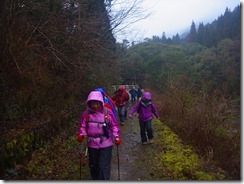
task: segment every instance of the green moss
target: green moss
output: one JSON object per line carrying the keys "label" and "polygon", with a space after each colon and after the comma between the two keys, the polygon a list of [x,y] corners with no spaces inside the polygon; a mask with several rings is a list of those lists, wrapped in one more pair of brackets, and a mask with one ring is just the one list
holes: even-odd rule
{"label": "green moss", "polygon": [[157,120],[153,121],[157,134],[156,144],[163,149],[158,154],[160,164],[163,169],[164,167],[164,172],[161,177],[168,177],[168,179],[179,180],[211,180],[224,179],[224,176],[220,174],[218,175],[210,173],[206,173],[205,171],[201,171],[200,167],[201,165],[201,160],[198,155],[194,151],[194,150],[191,146],[182,144],[181,140],[179,139],[177,135],[161,122]]}

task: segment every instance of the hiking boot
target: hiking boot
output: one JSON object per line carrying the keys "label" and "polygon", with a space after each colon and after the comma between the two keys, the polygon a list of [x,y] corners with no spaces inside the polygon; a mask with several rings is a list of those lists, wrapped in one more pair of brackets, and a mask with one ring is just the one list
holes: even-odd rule
{"label": "hiking boot", "polygon": [[126,123],[121,123],[121,125],[124,125]]}
{"label": "hiking boot", "polygon": [[153,143],[153,139],[151,139],[150,138],[149,143]]}
{"label": "hiking boot", "polygon": [[142,142],[142,145],[144,145],[148,144],[148,142]]}

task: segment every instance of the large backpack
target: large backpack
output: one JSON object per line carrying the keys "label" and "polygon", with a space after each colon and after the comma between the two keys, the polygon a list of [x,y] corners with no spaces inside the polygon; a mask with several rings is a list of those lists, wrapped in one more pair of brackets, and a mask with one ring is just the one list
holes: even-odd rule
{"label": "large backpack", "polygon": [[117,115],[115,105],[112,99],[110,99],[112,98],[108,96],[106,92],[103,88],[96,88],[95,91],[97,91],[101,92],[103,96],[104,106],[112,110],[113,113],[116,119],[117,119]]}
{"label": "large backpack", "polygon": [[117,114],[114,102],[112,100],[107,94],[105,97],[104,95],[104,107],[106,107],[111,109],[116,119],[117,119]]}

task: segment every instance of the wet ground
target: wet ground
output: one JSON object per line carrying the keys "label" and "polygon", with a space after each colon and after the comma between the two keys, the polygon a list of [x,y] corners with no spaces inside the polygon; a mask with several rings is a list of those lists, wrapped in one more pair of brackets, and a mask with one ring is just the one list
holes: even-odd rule
{"label": "wet ground", "polygon": [[[124,126],[120,126],[122,142],[118,147],[118,150],[116,146],[115,146],[113,150],[113,155],[111,168],[111,180],[123,180],[130,181],[147,180],[151,177],[149,172],[147,172],[147,165],[145,165],[145,162],[148,156],[144,154],[145,149],[149,149],[148,148],[153,145],[142,145],[141,142],[140,135],[139,124],[137,116],[134,116],[133,119],[128,118]],[[118,157],[119,159],[119,166],[118,163]]]}

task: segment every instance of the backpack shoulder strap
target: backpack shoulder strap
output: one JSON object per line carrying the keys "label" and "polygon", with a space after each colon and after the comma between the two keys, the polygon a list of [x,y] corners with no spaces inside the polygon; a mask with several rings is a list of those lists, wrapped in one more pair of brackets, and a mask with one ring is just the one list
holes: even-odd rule
{"label": "backpack shoulder strap", "polygon": [[87,110],[86,108],[85,113],[86,113],[85,118],[88,123],[90,116],[90,114],[88,108]]}
{"label": "backpack shoulder strap", "polygon": [[104,107],[104,119],[105,123],[108,123],[108,116],[109,118],[108,113],[108,108],[106,107]]}

